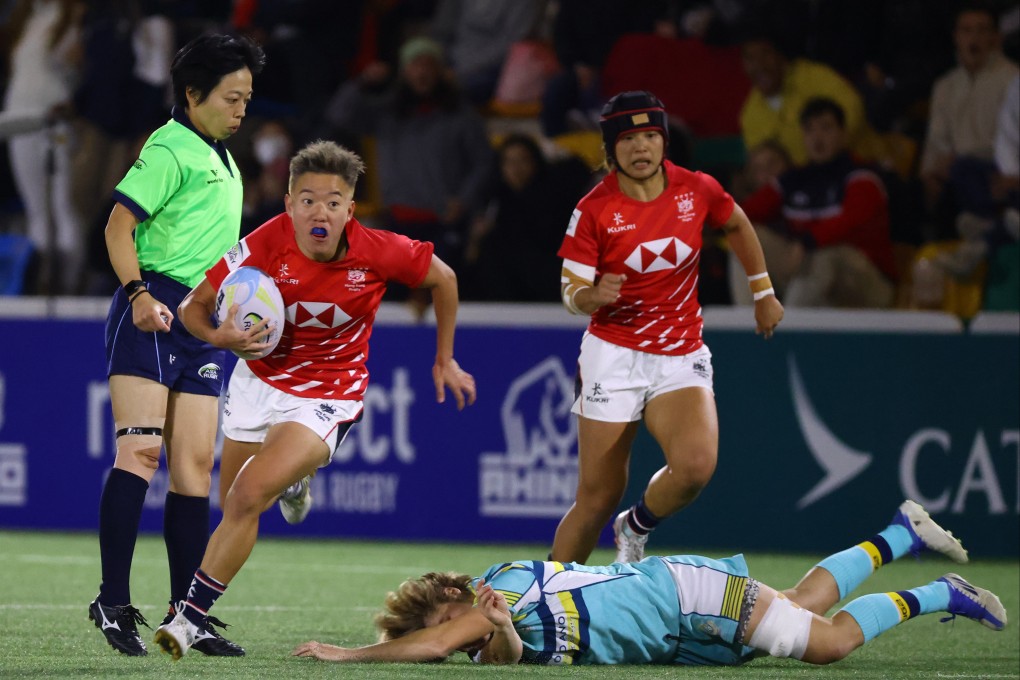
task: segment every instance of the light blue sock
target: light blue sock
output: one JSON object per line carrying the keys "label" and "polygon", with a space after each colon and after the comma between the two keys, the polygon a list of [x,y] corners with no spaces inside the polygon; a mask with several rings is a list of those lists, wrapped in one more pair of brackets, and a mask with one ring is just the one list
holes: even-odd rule
{"label": "light blue sock", "polygon": [[927,585],[911,589],[907,591],[916,597],[919,605],[919,614],[927,614],[937,612],[943,612],[948,610],[950,595],[950,589],[947,583],[943,582],[933,582]]}
{"label": "light blue sock", "polygon": [[913,543],[913,536],[905,526],[898,524],[890,525],[877,535],[881,537],[885,540],[891,552],[892,560],[898,559],[908,553]]}
{"label": "light blue sock", "polygon": [[927,585],[905,591],[865,595],[854,600],[841,610],[853,617],[860,627],[867,642],[905,620],[924,614],[940,611],[945,611],[949,603],[949,587],[946,583],[934,582]]}
{"label": "light blue sock", "polygon": [[855,546],[825,558],[817,566],[826,569],[834,578],[838,586],[840,599],[845,598],[858,587],[878,568],[906,554],[912,545],[913,537],[905,526],[893,523],[874,537]]}

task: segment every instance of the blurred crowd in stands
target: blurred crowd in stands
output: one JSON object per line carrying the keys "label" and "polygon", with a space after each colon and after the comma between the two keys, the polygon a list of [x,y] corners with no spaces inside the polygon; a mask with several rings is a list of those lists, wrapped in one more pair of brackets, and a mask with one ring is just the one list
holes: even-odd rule
{"label": "blurred crowd in stands", "polygon": [[[112,205],[110,194],[150,131],[169,118],[169,62],[179,46],[204,31],[243,32],[263,44],[268,60],[241,131],[227,142],[246,178],[243,235],[282,210],[290,153],[315,138],[331,138],[362,153],[369,171],[356,190],[360,221],[436,242],[440,255],[458,271],[463,300],[558,301],[558,248],[575,203],[602,177],[599,108],[616,91],[643,89],[656,93],[671,114],[670,159],[713,175],[731,192],[757,225],[780,299],[788,306],[943,309],[967,318],[982,310],[1020,307],[1020,152],[1018,148],[1020,4],[1014,0],[640,0],[0,0],[3,112],[0,116],[0,294],[108,295],[116,287],[101,233]],[[719,233],[705,233],[700,288],[703,304],[746,304],[746,282],[735,276]]]}

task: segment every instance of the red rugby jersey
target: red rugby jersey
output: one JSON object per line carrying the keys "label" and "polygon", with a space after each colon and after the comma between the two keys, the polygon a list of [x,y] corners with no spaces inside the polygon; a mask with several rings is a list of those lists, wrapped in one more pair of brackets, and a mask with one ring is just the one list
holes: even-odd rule
{"label": "red rugby jersey", "polygon": [[205,274],[216,291],[229,272],[243,265],[259,267],[274,279],[282,295],[286,309],[286,322],[278,347],[268,357],[247,362],[253,373],[268,384],[293,395],[311,398],[361,400],[368,383],[367,359],[372,325],[388,281],[396,281],[412,288],[420,285],[428,272],[434,245],[388,231],[367,228],[353,219],[345,226],[349,249],[342,261],[318,262],[306,257],[297,247],[292,220],[284,213],[267,222],[243,239]]}
{"label": "red rugby jersey", "polygon": [[653,201],[643,202],[628,197],[620,191],[616,172],[611,173],[577,204],[559,253],[560,257],[594,268],[597,277],[605,273],[626,274],[619,301],[596,310],[588,327],[591,333],[609,342],[649,353],[679,355],[690,353],[702,346],[702,318],[697,296],[698,275],[703,225],[720,228],[730,217],[734,207],[734,200],[713,177],[699,172],[692,172],[666,161],[667,185],[665,191]]}

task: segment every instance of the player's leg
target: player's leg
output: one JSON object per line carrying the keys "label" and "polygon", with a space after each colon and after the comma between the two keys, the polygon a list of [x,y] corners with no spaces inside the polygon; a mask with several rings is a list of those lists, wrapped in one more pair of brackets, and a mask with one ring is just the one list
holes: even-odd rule
{"label": "player's leg", "polygon": [[186,598],[192,575],[200,563],[208,541],[210,517],[209,499],[218,413],[218,400],[215,396],[172,392],[169,396],[166,433],[166,447],[170,484],[166,499],[164,513],[164,537],[167,549],[171,583],[170,606]]}
{"label": "player's leg", "polygon": [[888,526],[870,539],[826,558],[808,572],[795,587],[782,592],[802,607],[822,615],[861,585],[875,570],[909,553],[916,555],[926,552],[941,554],[958,563],[967,563],[967,554],[959,540],[936,523],[918,503],[907,500],[900,505]]}
{"label": "player's leg", "polygon": [[562,519],[556,531],[550,557],[558,561],[585,562],[597,544],[599,536],[617,508],[626,488],[631,446],[636,435],[644,404],[647,385],[642,364],[647,355],[603,340],[587,332],[581,342],[575,400],[571,410],[578,415],[578,483],[575,501]]}
{"label": "player's leg", "polygon": [[229,583],[248,557],[257,537],[259,515],[287,487],[313,472],[328,461],[331,452],[321,438],[313,431],[301,424],[293,422],[283,422],[271,428],[258,454],[247,463],[237,478],[224,503],[223,518],[211,539],[201,566],[202,570],[221,583]]}
{"label": "player's leg", "polygon": [[711,478],[716,466],[718,446],[718,423],[714,398],[711,392],[701,387],[692,387],[662,394],[651,400],[645,410],[645,422],[650,433],[662,448],[667,464],[654,474],[644,494],[644,504],[655,517],[662,519],[689,505],[699,494]]}
{"label": "player's leg", "polygon": [[945,612],[973,619],[994,630],[1001,630],[1006,624],[1006,613],[998,598],[987,590],[973,586],[955,574],[948,575],[924,586],[903,591],[868,595],[855,599],[831,618],[826,618],[801,607],[770,587],[760,583],[758,596],[743,639],[744,644],[775,656],[796,658],[812,664],[827,664],[844,658],[859,647],[902,622],[923,614]]}
{"label": "player's leg", "polygon": [[718,423],[712,387],[711,352],[704,346],[689,354],[681,356],[642,355],[642,371],[650,380],[643,416],[649,431],[663,451],[666,465],[655,473],[638,503],[620,516],[614,524],[618,548],[629,548],[628,562],[643,558],[644,541],[661,520],[690,504],[710,480],[716,466],[718,450]]}
{"label": "player's leg", "polygon": [[554,538],[550,559],[562,562],[585,562],[595,548],[600,534],[620,502],[626,487],[631,446],[638,428],[638,422],[605,422],[578,416],[578,483],[575,501],[559,523]]}
{"label": "player's leg", "polygon": [[114,465],[104,484],[99,507],[99,537],[102,577],[99,595],[89,608],[89,616],[103,632],[111,646],[126,655],[145,655],[146,650],[137,632],[137,623],[148,624],[131,604],[130,573],[141,514],[148,486],[158,467],[162,443],[168,391],[166,387],[156,382],[136,376],[112,375],[109,381],[111,401],[115,425],[117,451]]}
{"label": "player's leg", "polygon": [[[171,582],[170,604],[162,625],[172,621],[180,602],[186,600],[194,574],[201,562],[209,539],[211,473],[213,465],[215,440],[219,406],[217,397],[206,394],[172,392],[168,403],[167,457],[170,474],[170,488],[166,497],[164,512],[164,537],[167,550]],[[243,656],[244,650],[218,633],[212,625],[207,625],[198,635],[193,647],[204,654],[214,656]],[[209,620],[214,624],[226,627],[219,620]]]}
{"label": "player's leg", "polygon": [[244,465],[261,449],[261,442],[240,442],[225,436],[220,457],[219,480],[219,504],[222,509],[230,489]]}
{"label": "player's leg", "polygon": [[332,451],[319,434],[301,423],[287,421],[271,427],[259,453],[248,461],[239,473],[224,502],[223,519],[211,537],[200,568],[195,572],[186,602],[180,607],[175,618],[157,629],[155,641],[177,661],[208,632],[209,611],[218,598],[225,592],[230,582],[246,561],[257,539],[259,516],[274,499],[286,488],[328,462]]}

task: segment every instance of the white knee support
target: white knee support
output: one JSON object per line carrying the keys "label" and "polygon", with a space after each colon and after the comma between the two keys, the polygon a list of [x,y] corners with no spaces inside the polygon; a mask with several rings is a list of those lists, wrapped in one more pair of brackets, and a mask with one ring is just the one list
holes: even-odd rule
{"label": "white knee support", "polygon": [[811,626],[814,616],[810,611],[800,608],[787,598],[777,593],[749,641],[749,646],[766,652],[775,657],[791,657],[801,660],[806,652]]}

